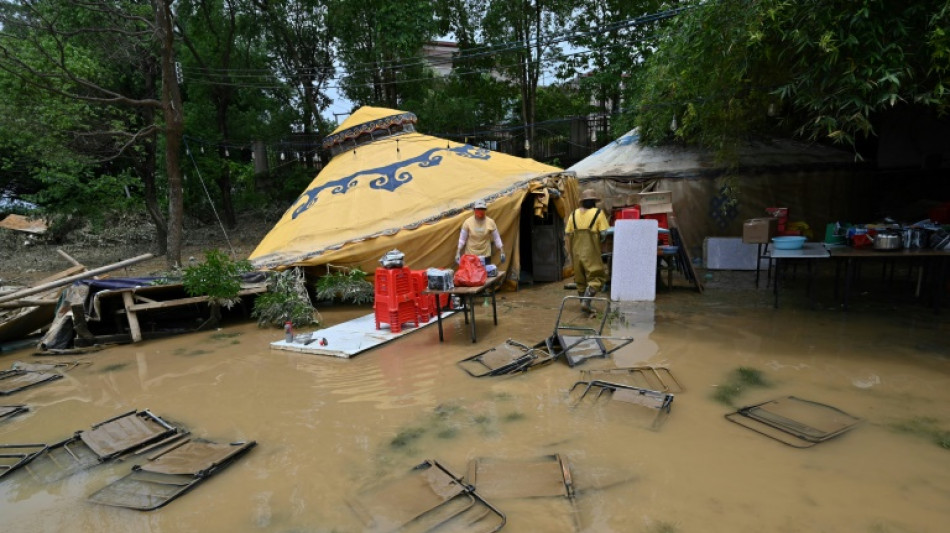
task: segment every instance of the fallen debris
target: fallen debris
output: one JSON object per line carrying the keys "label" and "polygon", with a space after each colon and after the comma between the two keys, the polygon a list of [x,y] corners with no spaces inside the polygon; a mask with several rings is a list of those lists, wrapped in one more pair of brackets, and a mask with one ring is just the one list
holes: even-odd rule
{"label": "fallen debris", "polygon": [[545,350],[537,347],[533,348],[512,339],[508,339],[502,344],[462,360],[456,364],[472,377],[479,377],[505,375],[525,371],[551,362],[555,359]]}
{"label": "fallen debris", "polygon": [[578,381],[570,388],[571,393],[580,386],[585,385],[583,391],[576,400],[575,407],[581,403],[593,389],[598,389],[597,395],[593,397],[595,403],[606,393],[612,401],[627,404],[633,404],[658,410],[658,412],[650,425],[650,429],[658,429],[663,424],[670,413],[674,395],[670,393],[658,391],[617,383],[598,380]]}
{"label": "fallen debris", "polygon": [[741,408],[735,412],[726,414],[725,419],[790,446],[800,448],[807,448],[836,437],[852,429],[862,420],[832,406],[791,396]]}
{"label": "fallen debris", "polygon": [[473,486],[466,483],[436,461],[428,460],[413,468],[409,474],[384,485],[361,492],[348,504],[364,525],[364,531],[378,532],[401,531],[427,531],[448,530],[455,532],[470,532],[499,531],[507,522],[505,515],[482,498]]}
{"label": "fallen debris", "polygon": [[0,396],[6,396],[25,389],[63,378],[61,373],[54,373],[42,371],[20,370],[18,369],[0,370]]}
{"label": "fallen debris", "polygon": [[96,424],[89,431],[77,431],[74,436],[47,447],[42,454],[32,459],[29,466],[30,473],[36,478],[44,482],[56,481],[79,471],[116,458],[153,443],[164,439],[180,430],[147,410],[129,412]]}
{"label": "fallen debris", "polygon": [[91,502],[106,505],[148,511],[160,508],[231,465],[255,446],[257,442],[223,444],[189,439],[148,458],[149,463],[133,466],[131,473],[93,493],[89,498]]}
{"label": "fallen debris", "polygon": [[605,369],[595,369],[581,370],[582,376],[588,381],[595,379],[599,376],[607,376],[612,381],[619,381],[626,385],[628,385],[665,392],[681,393],[685,389],[676,378],[668,367],[663,366],[643,365],[642,366],[624,367]]}
{"label": "fallen debris", "polygon": [[562,300],[552,335],[534,347],[538,348],[545,347],[555,360],[563,356],[568,365],[572,367],[594,357],[605,357],[632,342],[634,338],[605,336],[603,334],[607,319],[610,315],[611,301],[606,298],[587,298],[587,300],[603,304],[602,315],[598,327],[563,325],[562,321],[564,314],[565,305],[576,300],[579,306],[583,298],[575,296],[567,296]]}
{"label": "fallen debris", "polygon": [[0,479],[24,466],[46,450],[47,446],[44,444],[5,444],[0,446]]}
{"label": "fallen debris", "polygon": [[28,411],[28,407],[24,405],[0,405],[0,421],[4,421],[17,415]]}
{"label": "fallen debris", "polygon": [[40,219],[31,219],[25,216],[16,214],[10,214],[0,220],[0,228],[26,233],[33,235],[41,235],[45,233],[48,228],[44,220]]}
{"label": "fallen debris", "polygon": [[477,489],[484,497],[495,500],[522,498],[563,498],[568,501],[575,531],[581,531],[580,518],[576,506],[574,481],[570,464],[559,454],[555,453],[532,459],[520,460],[489,458],[477,458],[469,462],[466,481]]}

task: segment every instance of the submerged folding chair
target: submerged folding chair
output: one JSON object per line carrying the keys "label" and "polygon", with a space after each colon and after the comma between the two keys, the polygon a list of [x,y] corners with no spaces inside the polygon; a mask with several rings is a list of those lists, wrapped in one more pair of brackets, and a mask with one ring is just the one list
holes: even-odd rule
{"label": "submerged folding chair", "polygon": [[90,502],[145,511],[149,511],[162,507],[235,462],[257,444],[253,441],[245,443],[228,444],[191,440],[187,440],[150,458],[147,464],[133,466],[130,474],[104,487],[90,496]]}
{"label": "submerged folding chair", "polygon": [[599,380],[578,381],[570,388],[571,393],[579,386],[584,385],[585,387],[575,403],[575,407],[581,403],[593,389],[598,389],[598,393],[594,398],[595,403],[600,397],[609,392],[609,397],[613,401],[629,404],[634,404],[654,409],[658,411],[651,424],[651,429],[658,429],[665,421],[670,412],[674,397],[672,393],[658,391],[617,383]]}
{"label": "submerged folding chair", "polygon": [[47,446],[44,444],[6,444],[0,446],[0,479],[9,474],[24,466],[46,450]]}
{"label": "submerged folding chair", "polygon": [[582,375],[589,381],[600,376],[608,377],[613,381],[622,380],[624,385],[630,385],[658,391],[678,393],[686,390],[676,378],[668,367],[649,365],[641,365],[643,366],[624,367],[601,369],[581,370]]}
{"label": "submerged folding chair", "polygon": [[632,342],[634,338],[604,336],[603,331],[610,313],[610,300],[606,298],[590,298],[590,301],[603,303],[604,307],[598,328],[579,326],[562,325],[561,321],[564,313],[565,304],[575,300],[579,301],[583,298],[576,296],[568,296],[563,298],[552,335],[534,347],[545,347],[555,360],[563,355],[568,365],[572,367],[594,357],[605,357]]}
{"label": "submerged folding chair", "polygon": [[2,405],[0,408],[0,421],[3,421],[7,419],[22,413],[28,411],[28,407],[24,405]]}
{"label": "submerged folding chair", "polygon": [[50,446],[29,465],[28,469],[35,477],[46,482],[59,480],[71,474],[131,452],[175,434],[179,430],[147,410],[142,411],[132,411],[94,425],[90,431],[79,431],[72,437]]}
{"label": "submerged folding chair", "polygon": [[35,371],[18,369],[0,370],[0,395],[9,395],[22,390],[38,385],[50,382],[62,378],[62,374],[39,371]]}
{"label": "submerged folding chair", "polygon": [[364,525],[364,531],[379,532],[427,532],[443,529],[452,531],[471,532],[499,531],[506,524],[506,516],[482,498],[471,485],[465,483],[436,461],[428,460],[413,468],[409,474],[382,486],[362,492],[348,504]]}
{"label": "submerged folding chair", "polygon": [[789,396],[741,408],[735,412],[724,415],[726,419],[768,437],[793,447],[806,448],[838,436],[854,428],[862,420],[836,408],[820,403]]}
{"label": "submerged folding chair", "polygon": [[508,339],[502,344],[462,360],[457,363],[460,368],[473,377],[493,376],[523,372],[535,367],[549,363],[554,360],[547,351],[538,347],[533,348],[512,339]]}

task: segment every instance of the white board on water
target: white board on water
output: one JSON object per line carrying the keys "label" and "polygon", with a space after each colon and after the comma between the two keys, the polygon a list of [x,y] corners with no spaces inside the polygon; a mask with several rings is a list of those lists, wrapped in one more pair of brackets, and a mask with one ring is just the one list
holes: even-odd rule
{"label": "white board on water", "polygon": [[[758,251],[758,244],[743,243],[741,237],[707,237],[703,242],[704,262],[705,267],[710,270],[755,270]],[[768,259],[761,259],[761,268],[768,268]]]}
{"label": "white board on water", "polygon": [[611,299],[618,301],[654,301],[656,294],[656,274],[658,230],[658,222],[654,219],[636,219],[632,220],[617,220],[614,231],[611,271]]}
{"label": "white board on water", "polygon": [[[355,319],[307,334],[295,336],[295,342],[288,342],[282,340],[271,343],[271,348],[281,350],[320,355],[326,355],[344,358],[350,358],[364,351],[368,350],[437,322],[435,316],[427,322],[421,323],[418,328],[410,323],[404,324],[399,333],[392,333],[388,325],[382,325],[378,331],[375,326],[375,314],[373,313]],[[450,310],[442,313],[443,320],[455,312]],[[326,339],[326,345],[321,345],[320,339]],[[305,345],[310,338],[315,340]]]}

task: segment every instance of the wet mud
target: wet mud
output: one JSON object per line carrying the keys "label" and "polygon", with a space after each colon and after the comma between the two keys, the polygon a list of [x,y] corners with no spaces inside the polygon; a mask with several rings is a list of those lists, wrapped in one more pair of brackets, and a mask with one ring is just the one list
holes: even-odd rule
{"label": "wet mud", "polygon": [[[946,317],[921,306],[843,311],[827,304],[813,309],[793,285],[777,310],[767,290],[727,290],[711,284],[704,296],[682,288],[659,293],[656,302],[618,306],[609,321],[611,334],[633,336],[636,340],[607,359],[593,359],[573,369],[560,362],[521,375],[475,379],[461,371],[455,362],[512,338],[532,345],[551,334],[564,290],[556,283],[498,295],[498,326],[491,325],[490,306],[477,309],[478,342],[473,344],[460,315],[447,319],[444,344],[434,324],[349,360],[272,350],[268,343],[282,339],[283,332],[240,323],[221,330],[111,348],[87,355],[41,359],[86,361],[55,382],[2,398],[1,404],[26,403],[31,411],[0,423],[0,443],[56,442],[97,422],[134,409],[148,409],[200,437],[220,442],[257,441],[258,446],[240,461],[161,510],[145,513],[90,504],[84,498],[127,473],[135,461],[103,464],[55,483],[41,484],[22,471],[0,481],[0,530],[26,533],[52,531],[350,532],[366,530],[347,504],[355,494],[401,476],[425,459],[434,459],[461,476],[473,458],[525,459],[559,453],[571,462],[577,494],[575,506],[560,498],[517,498],[491,502],[507,514],[506,532],[757,532],[768,531],[941,532],[950,524],[950,330]],[[849,433],[807,449],[792,448],[726,421],[724,415],[742,406],[790,395],[835,406],[864,421]],[[656,412],[645,407],[606,401],[579,402],[568,392],[584,370],[640,364],[667,365],[686,389],[675,396],[670,415],[659,428],[651,428]],[[371,312],[370,308],[330,307],[319,310],[329,325]],[[0,369],[20,361],[40,361],[27,350],[0,355]],[[591,320],[570,307],[563,315],[566,322],[589,325]]]}

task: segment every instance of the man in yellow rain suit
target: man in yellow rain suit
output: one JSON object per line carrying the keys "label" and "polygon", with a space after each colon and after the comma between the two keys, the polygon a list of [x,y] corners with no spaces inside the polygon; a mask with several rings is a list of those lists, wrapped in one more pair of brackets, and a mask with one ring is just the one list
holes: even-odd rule
{"label": "man in yellow rain suit", "polygon": [[581,308],[586,312],[592,311],[590,298],[602,289],[606,279],[606,272],[601,253],[601,242],[610,224],[601,209],[594,207],[599,198],[593,189],[585,189],[581,196],[581,206],[569,216],[565,228],[565,232],[569,242],[577,291],[582,298]]}
{"label": "man in yellow rain suit", "polygon": [[490,264],[492,254],[491,243],[500,251],[500,263],[505,264],[506,256],[501,238],[494,220],[486,216],[487,204],[479,199],[473,206],[474,214],[464,221],[460,234],[455,262],[459,263],[461,254],[469,254],[484,257],[486,264]]}

